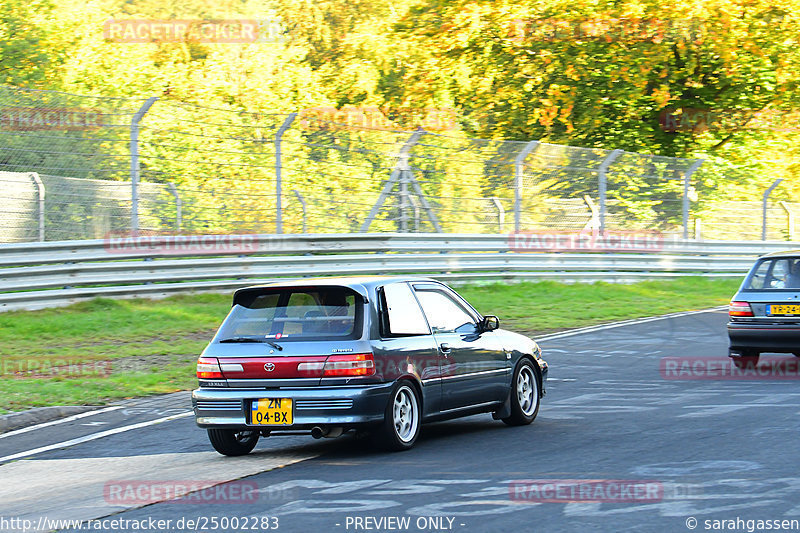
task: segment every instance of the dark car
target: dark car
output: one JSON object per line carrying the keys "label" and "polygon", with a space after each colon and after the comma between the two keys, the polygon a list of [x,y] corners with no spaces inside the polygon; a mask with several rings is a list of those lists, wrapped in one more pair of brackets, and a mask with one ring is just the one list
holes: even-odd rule
{"label": "dark car", "polygon": [[496,316],[482,316],[450,287],[431,279],[384,277],[306,279],[245,288],[234,292],[233,308],[197,362],[198,388],[192,394],[196,424],[205,429],[214,448],[224,455],[242,455],[251,452],[260,436],[307,433],[316,438],[338,436],[349,430],[364,430],[384,449],[401,450],[413,447],[423,422],[488,412],[509,425],[530,424],[538,414],[540,398],[544,396],[548,367],[533,339],[501,329]]}
{"label": "dark car", "polygon": [[800,357],[800,250],[793,250],[768,254],[758,259],[751,269],[729,306],[730,320],[727,325],[730,342],[729,354],[739,365],[757,362],[762,352],[792,353]]}

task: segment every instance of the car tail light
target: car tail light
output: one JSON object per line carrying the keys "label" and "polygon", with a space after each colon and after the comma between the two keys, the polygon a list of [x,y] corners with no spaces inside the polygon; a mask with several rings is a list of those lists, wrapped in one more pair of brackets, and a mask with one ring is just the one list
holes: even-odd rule
{"label": "car tail light", "polygon": [[216,358],[200,357],[197,362],[197,367],[196,371],[198,379],[223,379],[223,375],[217,359]]}
{"label": "car tail light", "polygon": [[354,354],[332,355],[327,358],[323,371],[323,377],[345,377],[368,376],[375,374],[374,358],[372,353],[361,353],[359,354]]}
{"label": "car tail light", "polygon": [[736,317],[753,317],[754,315],[750,306],[749,302],[735,301],[731,301],[729,307],[729,316]]}
{"label": "car tail light", "polygon": [[316,362],[302,362],[297,365],[298,375],[305,377],[312,377],[317,378],[321,377],[323,369],[325,364],[324,361],[318,361]]}

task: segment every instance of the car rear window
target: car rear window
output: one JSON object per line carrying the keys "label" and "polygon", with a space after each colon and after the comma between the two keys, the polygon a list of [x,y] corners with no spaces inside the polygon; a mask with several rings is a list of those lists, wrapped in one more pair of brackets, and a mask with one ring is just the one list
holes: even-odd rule
{"label": "car rear window", "polygon": [[793,289],[800,289],[800,257],[790,257],[788,258],[778,258],[761,260],[754,268],[743,289],[754,290],[770,290]]}
{"label": "car rear window", "polygon": [[256,340],[262,339],[286,341],[299,340],[316,340],[353,337],[360,333],[362,318],[362,299],[357,293],[344,287],[289,288],[266,290],[259,292],[248,292],[238,295],[234,305],[220,329],[218,337],[219,341],[234,339],[241,341],[249,339]]}

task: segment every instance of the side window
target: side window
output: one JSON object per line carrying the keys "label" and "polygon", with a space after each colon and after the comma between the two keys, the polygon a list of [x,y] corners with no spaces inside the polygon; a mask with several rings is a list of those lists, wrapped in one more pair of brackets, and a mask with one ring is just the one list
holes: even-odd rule
{"label": "side window", "polygon": [[429,323],[435,332],[461,332],[465,333],[475,331],[477,325],[473,317],[457,302],[444,292],[435,288],[415,287],[415,291]]}
{"label": "side window", "polygon": [[796,258],[787,260],[789,270],[786,279],[786,288],[800,288],[800,261]]}
{"label": "side window", "polygon": [[384,299],[388,333],[392,335],[430,335],[430,330],[418,303],[407,283],[394,283],[384,286],[382,291]]}
{"label": "side window", "polygon": [[800,288],[800,258],[779,258],[762,261],[753,273],[746,288],[758,290],[783,289]]}
{"label": "side window", "polygon": [[749,288],[754,289],[760,289],[764,288],[766,279],[769,272],[769,269],[772,263],[771,261],[762,261],[752,276],[749,283]]}
{"label": "side window", "polygon": [[776,260],[773,267],[772,272],[772,277],[771,286],[774,288],[785,288],[786,284],[786,279],[789,271],[788,264],[788,260]]}

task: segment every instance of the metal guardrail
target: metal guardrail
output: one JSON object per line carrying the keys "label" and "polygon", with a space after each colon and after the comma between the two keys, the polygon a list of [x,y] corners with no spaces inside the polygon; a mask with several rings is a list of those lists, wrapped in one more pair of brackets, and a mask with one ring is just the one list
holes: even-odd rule
{"label": "metal guardrail", "polygon": [[513,235],[463,234],[307,234],[299,235],[169,236],[0,245],[0,310],[29,309],[58,306],[93,297],[155,297],[190,291],[229,291],[239,287],[284,278],[327,275],[420,274],[454,282],[481,280],[540,280],[624,282],[695,275],[741,277],[759,254],[792,248],[793,243],[746,241],[663,241],[650,252],[520,251]]}

